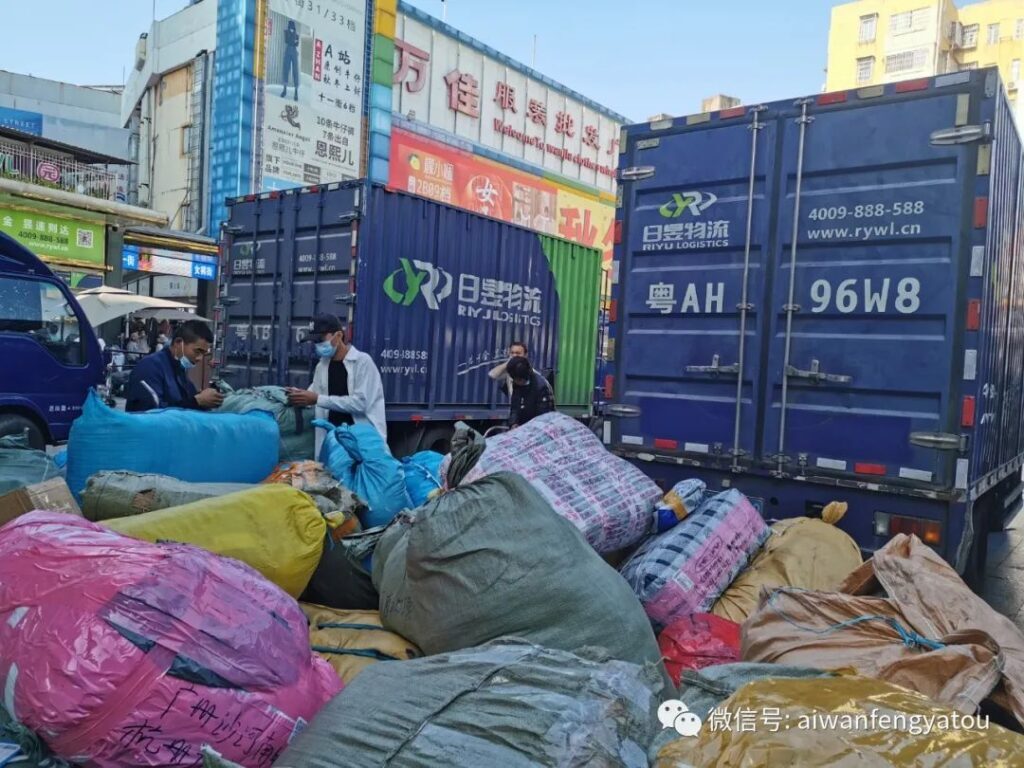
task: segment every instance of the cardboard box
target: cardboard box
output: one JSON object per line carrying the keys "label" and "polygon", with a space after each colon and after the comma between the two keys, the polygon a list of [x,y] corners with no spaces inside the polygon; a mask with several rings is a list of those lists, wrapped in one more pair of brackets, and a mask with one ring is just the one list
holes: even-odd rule
{"label": "cardboard box", "polygon": [[59,477],[14,490],[0,497],[0,527],[22,515],[35,510],[62,511],[82,517],[82,513],[65,481]]}

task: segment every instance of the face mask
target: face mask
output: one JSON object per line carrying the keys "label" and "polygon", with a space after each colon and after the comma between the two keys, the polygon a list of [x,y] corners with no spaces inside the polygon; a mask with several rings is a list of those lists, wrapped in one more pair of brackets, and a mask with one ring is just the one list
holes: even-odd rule
{"label": "face mask", "polygon": [[321,358],[327,358],[332,357],[335,353],[335,349],[332,343],[327,341],[316,344],[315,347],[317,356]]}
{"label": "face mask", "polygon": [[185,355],[184,347],[184,343],[182,343],[182,355],[179,359],[179,364],[183,370],[188,371],[192,369],[195,364],[189,359]]}

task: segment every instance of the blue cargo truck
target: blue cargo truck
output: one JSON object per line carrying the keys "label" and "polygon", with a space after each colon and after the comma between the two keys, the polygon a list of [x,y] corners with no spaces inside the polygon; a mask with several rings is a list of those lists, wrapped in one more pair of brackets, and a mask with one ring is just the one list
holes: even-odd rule
{"label": "blue cargo truck", "polygon": [[559,408],[583,417],[592,407],[602,266],[599,251],[375,185],[355,181],[246,196],[228,201],[229,218],[223,227],[220,295],[215,314],[218,331],[215,359],[219,376],[236,388],[272,384],[305,387],[311,382],[312,345],[301,340],[316,313],[332,313],[347,321],[354,345],[374,358],[381,372],[386,401],[389,441],[398,457],[422,449],[446,449],[456,421],[463,421],[483,430],[506,421],[510,402],[486,373],[505,358],[510,342],[526,342],[533,365],[553,379]]}
{"label": "blue cargo truck", "polygon": [[996,70],[980,70],[635,125],[624,129],[613,292],[612,367],[605,386],[611,418],[604,432],[609,447],[667,486],[685,477],[700,477],[713,488],[735,486],[754,498],[769,519],[816,513],[831,500],[847,501],[850,508],[841,525],[869,552],[898,532],[916,533],[972,580],[984,573],[987,531],[1000,526],[1019,498],[1024,434],[1024,202],[1022,198],[1021,141]]}

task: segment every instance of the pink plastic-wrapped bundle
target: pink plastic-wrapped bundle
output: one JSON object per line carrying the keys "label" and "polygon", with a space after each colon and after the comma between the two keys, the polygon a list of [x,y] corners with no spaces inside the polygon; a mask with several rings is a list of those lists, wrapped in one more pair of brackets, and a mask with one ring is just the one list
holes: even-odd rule
{"label": "pink plastic-wrapped bundle", "polygon": [[207,743],[226,758],[251,768],[269,767],[297,733],[343,685],[328,664],[310,652],[306,619],[295,601],[248,566],[190,546],[141,542],[64,513],[32,512],[0,528],[0,688],[3,704],[15,719],[41,736],[55,753],[66,760],[91,766],[194,766],[202,764],[201,749]]}

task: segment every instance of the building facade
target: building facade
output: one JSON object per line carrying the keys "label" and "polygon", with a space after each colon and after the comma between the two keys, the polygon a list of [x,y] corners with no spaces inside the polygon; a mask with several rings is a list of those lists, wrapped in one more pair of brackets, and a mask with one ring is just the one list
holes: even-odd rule
{"label": "building facade", "polygon": [[829,44],[826,90],[833,91],[991,66],[998,67],[1009,97],[1020,116],[1024,102],[1019,95],[1021,83],[1021,61],[1024,57],[1024,2],[1020,0],[987,0],[959,7],[951,0],[859,0],[832,8]]}

